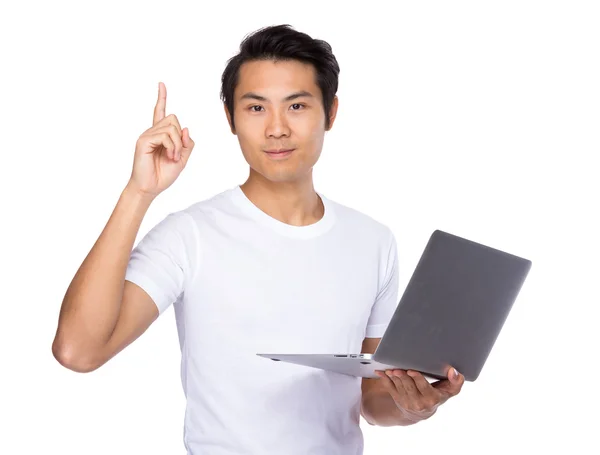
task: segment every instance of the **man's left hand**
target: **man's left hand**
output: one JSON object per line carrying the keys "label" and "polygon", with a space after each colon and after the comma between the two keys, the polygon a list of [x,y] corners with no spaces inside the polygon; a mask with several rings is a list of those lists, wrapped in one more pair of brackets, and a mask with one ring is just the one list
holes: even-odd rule
{"label": "man's left hand", "polygon": [[434,414],[439,406],[460,392],[465,380],[463,375],[459,373],[453,368],[449,368],[447,375],[448,379],[438,381],[430,384],[421,373],[411,370],[398,369],[382,371],[376,371],[385,388],[390,394],[405,419],[416,422],[429,418]]}

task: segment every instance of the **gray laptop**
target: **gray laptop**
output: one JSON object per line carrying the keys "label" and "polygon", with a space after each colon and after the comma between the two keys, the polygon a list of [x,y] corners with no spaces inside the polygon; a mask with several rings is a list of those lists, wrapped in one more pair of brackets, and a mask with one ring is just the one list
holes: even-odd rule
{"label": "gray laptop", "polygon": [[360,377],[377,378],[374,371],[397,368],[420,371],[430,380],[444,379],[449,366],[455,366],[465,377],[465,381],[475,381],[480,373],[528,274],[532,264],[530,260],[436,229],[430,238],[375,353],[289,354],[256,354],[275,361],[283,361]]}

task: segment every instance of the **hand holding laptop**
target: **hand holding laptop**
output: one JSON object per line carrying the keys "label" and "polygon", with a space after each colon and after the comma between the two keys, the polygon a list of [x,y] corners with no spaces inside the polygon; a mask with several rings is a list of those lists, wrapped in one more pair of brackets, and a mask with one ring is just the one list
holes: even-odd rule
{"label": "hand holding laptop", "polygon": [[383,387],[390,395],[398,408],[406,419],[415,422],[427,419],[435,413],[438,407],[450,398],[459,394],[465,381],[465,377],[453,368],[449,368],[446,379],[431,383],[420,373],[413,370],[406,370],[398,369],[382,371],[376,369],[375,374],[381,379]]}

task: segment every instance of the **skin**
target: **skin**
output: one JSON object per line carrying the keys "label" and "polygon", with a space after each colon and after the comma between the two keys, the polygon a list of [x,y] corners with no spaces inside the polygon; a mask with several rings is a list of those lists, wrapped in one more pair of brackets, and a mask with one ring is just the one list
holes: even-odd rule
{"label": "skin", "polygon": [[[225,106],[225,111],[232,133],[236,135],[243,155],[250,168],[247,180],[241,187],[248,198],[264,212],[285,223],[298,226],[312,224],[320,219],[324,212],[322,202],[315,192],[313,184],[313,167],[319,159],[323,145],[325,132],[333,128],[339,100],[335,97],[330,113],[330,128],[325,130],[325,115],[319,87],[316,83],[314,66],[295,61],[254,61],[244,63],[240,69],[239,83],[234,92],[235,130],[232,125],[230,114]],[[278,160],[271,159],[265,150],[279,148],[296,148],[288,158]],[[313,96],[301,96],[289,101],[284,98],[299,92],[308,92]],[[249,92],[264,98],[260,100],[245,97]]]}
{"label": "skin", "polygon": [[60,364],[73,371],[84,373],[96,370],[142,335],[158,316],[158,310],[152,299],[141,287],[124,279],[134,242],[143,219],[154,199],[177,179],[188,161],[194,145],[187,128],[182,128],[175,114],[165,115],[167,94],[165,84],[159,83],[158,97],[154,111],[152,126],[141,134],[136,143],[132,173],[104,229],[76,273],[66,292],[61,306],[57,330],[52,345],[52,353]]}
{"label": "skin", "polygon": [[[362,389],[361,412],[368,424],[381,426],[410,425],[429,418],[434,415],[438,408],[449,399],[459,394],[465,381],[464,376],[459,373],[457,377],[453,375],[454,369],[450,367],[447,373],[447,379],[429,383],[421,373],[413,370],[396,369],[376,372],[379,378],[362,378]],[[365,338],[361,352],[373,354],[382,338]]]}

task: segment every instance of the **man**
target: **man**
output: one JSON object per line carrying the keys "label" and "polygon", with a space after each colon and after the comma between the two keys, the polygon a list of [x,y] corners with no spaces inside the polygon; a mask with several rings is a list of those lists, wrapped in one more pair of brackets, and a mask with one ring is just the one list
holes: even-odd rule
{"label": "man", "polygon": [[255,355],[259,352],[374,352],[398,303],[398,261],[395,237],[388,227],[315,191],[311,172],[321,153],[325,132],[331,130],[337,111],[338,65],[329,45],[284,25],[261,29],[241,42],[240,53],[229,61],[222,78],[222,95],[226,117],[250,168],[247,182],[165,217],[131,250],[142,220],[154,198],[170,186],[184,168],[195,145],[187,128],[181,128],[176,115],[165,116],[167,88],[160,82],[153,124],[137,141],[132,174],[106,226],[68,288],[61,309],[53,353],[63,366],[82,373],[97,369],[141,335],[159,315],[173,303],[182,355],[182,381],[187,401],[183,439],[188,454],[361,454],[364,448],[359,415],[375,426],[409,425],[432,416],[440,404],[459,392],[465,378],[448,373],[449,379],[431,384],[418,372],[395,370],[380,374],[380,379],[363,379],[307,367],[270,361]]}

